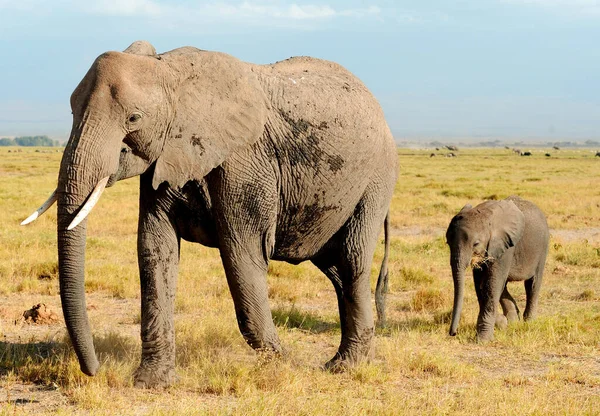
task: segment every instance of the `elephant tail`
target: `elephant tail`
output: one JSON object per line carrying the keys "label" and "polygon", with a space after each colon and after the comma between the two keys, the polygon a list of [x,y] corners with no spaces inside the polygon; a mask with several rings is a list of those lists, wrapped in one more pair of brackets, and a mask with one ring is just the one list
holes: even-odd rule
{"label": "elephant tail", "polygon": [[375,292],[375,300],[378,319],[378,326],[382,327],[386,325],[385,303],[386,294],[388,291],[388,263],[390,244],[390,233],[389,210],[384,221],[384,242],[385,246],[384,251],[384,255],[380,269]]}

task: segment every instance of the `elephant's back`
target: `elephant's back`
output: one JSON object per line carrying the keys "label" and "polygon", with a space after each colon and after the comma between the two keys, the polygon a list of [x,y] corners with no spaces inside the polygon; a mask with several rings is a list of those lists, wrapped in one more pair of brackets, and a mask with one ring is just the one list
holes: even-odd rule
{"label": "elephant's back", "polygon": [[389,169],[396,169],[396,146],[382,109],[377,100],[360,80],[349,71],[337,63],[310,57],[301,56],[291,58],[269,65],[257,65],[252,68],[257,74],[270,103],[272,112],[271,122],[276,118],[289,125],[294,136],[289,138],[294,141],[304,134],[316,138],[327,146],[334,147],[338,156],[348,160],[354,158],[362,164],[366,158],[379,165],[384,164]]}
{"label": "elephant's back", "polygon": [[335,80],[344,82],[348,82],[350,86],[354,88],[359,87],[365,91],[368,91],[364,84],[355,76],[351,72],[341,65],[332,61],[306,56],[295,56],[272,64],[262,65],[257,65],[263,73],[273,76],[280,75],[295,76],[300,79],[304,76],[305,77],[317,75],[325,79]]}
{"label": "elephant's back", "polygon": [[550,237],[546,217],[542,210],[532,202],[521,198],[513,194],[506,199],[513,202],[525,216],[526,220],[526,226],[529,232],[536,235],[544,238],[547,243]]}

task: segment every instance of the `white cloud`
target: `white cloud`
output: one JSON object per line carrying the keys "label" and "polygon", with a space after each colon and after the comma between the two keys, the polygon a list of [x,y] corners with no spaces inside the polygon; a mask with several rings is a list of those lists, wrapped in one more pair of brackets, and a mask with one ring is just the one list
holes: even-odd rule
{"label": "white cloud", "polygon": [[518,4],[542,7],[557,12],[587,16],[600,16],[600,0],[502,0],[505,2],[514,4]]}
{"label": "white cloud", "polygon": [[164,7],[152,0],[102,0],[104,1],[86,3],[84,10],[93,14],[102,14],[128,16],[136,15],[159,16],[164,13]]}
{"label": "white cloud", "polygon": [[39,0],[24,0],[20,1],[10,0],[0,0],[0,10],[16,11],[21,12],[29,11],[33,12],[38,11],[38,7],[44,8],[44,2]]}
{"label": "white cloud", "polygon": [[52,3],[41,0],[0,0],[0,10],[38,11],[42,10],[55,11],[62,9],[75,10],[92,15],[104,15],[129,17],[133,16],[157,18],[166,18],[187,20],[191,18],[232,20],[265,18],[270,19],[300,21],[321,20],[339,18],[353,18],[376,17],[381,14],[381,9],[375,5],[363,8],[336,8],[330,5],[291,3],[285,4],[280,1],[258,0],[246,1],[181,2],[175,3],[158,0],[102,0],[82,2],[75,0],[56,0]]}
{"label": "white cloud", "polygon": [[287,5],[275,4],[263,1],[251,2],[247,1],[241,2],[215,2],[201,5],[169,5],[153,0],[103,0],[103,1],[81,6],[86,13],[94,14],[120,16],[130,16],[134,15],[151,17],[170,18],[187,20],[194,16],[203,20],[218,18],[228,20],[253,19],[273,19],[299,21],[320,20],[344,17],[360,18],[379,15],[381,10],[377,7],[338,9],[328,5],[321,5],[311,4],[303,5],[295,3]]}

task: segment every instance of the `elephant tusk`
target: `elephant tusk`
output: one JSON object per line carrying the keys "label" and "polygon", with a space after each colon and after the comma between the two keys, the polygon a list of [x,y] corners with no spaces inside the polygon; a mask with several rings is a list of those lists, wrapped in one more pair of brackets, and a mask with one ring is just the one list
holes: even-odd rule
{"label": "elephant tusk", "polygon": [[26,225],[36,220],[40,216],[44,214],[57,200],[56,189],[51,195],[37,210],[24,220],[22,221],[20,225]]}
{"label": "elephant tusk", "polygon": [[104,190],[110,177],[110,175],[100,180],[90,195],[88,199],[84,205],[67,228],[67,230],[71,230],[81,223],[87,216],[91,211],[98,201]]}

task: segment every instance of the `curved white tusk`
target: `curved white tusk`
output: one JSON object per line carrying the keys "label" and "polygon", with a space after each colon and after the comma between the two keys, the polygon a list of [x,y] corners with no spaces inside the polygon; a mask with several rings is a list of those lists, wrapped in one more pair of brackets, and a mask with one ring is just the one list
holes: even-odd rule
{"label": "curved white tusk", "polygon": [[40,216],[44,214],[57,200],[56,189],[51,195],[37,210],[24,220],[22,221],[20,225],[26,225],[36,220]]}
{"label": "curved white tusk", "polygon": [[67,230],[71,230],[81,223],[87,216],[91,211],[98,201],[105,188],[110,176],[107,176],[99,181],[86,202],[79,212],[67,228]]}

